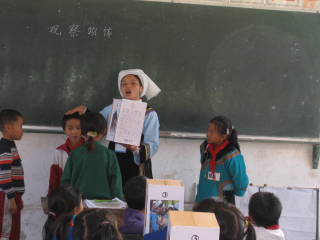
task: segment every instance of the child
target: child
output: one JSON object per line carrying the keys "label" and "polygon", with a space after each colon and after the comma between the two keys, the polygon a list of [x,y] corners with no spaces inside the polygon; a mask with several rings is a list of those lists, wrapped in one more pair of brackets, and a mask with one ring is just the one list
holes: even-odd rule
{"label": "child", "polygon": [[257,192],[251,196],[249,204],[249,219],[255,226],[256,235],[258,240],[284,240],[285,238],[283,231],[280,229],[279,222],[280,214],[281,216],[282,207],[281,203],[277,196],[272,193],[268,192]]}
{"label": "child", "polygon": [[144,220],[145,210],[145,204],[146,182],[147,178],[144,176],[136,176],[129,180],[126,184],[124,189],[124,193],[125,199],[129,207],[125,211],[125,216],[123,225],[120,226],[119,230],[124,233],[143,233]]}
{"label": "child", "polygon": [[48,200],[48,205],[50,213],[44,226],[42,232],[43,240],[48,240],[57,239],[54,235],[55,224],[56,220],[60,220],[64,214],[69,214],[71,217],[68,222],[68,225],[64,224],[64,229],[59,231],[59,234],[62,235],[61,232],[64,232],[65,239],[69,238],[66,236],[72,236],[72,227],[69,228],[69,223],[71,220],[73,215],[79,214],[83,209],[81,195],[80,191],[75,187],[71,185],[61,185],[52,190],[49,195]]}
{"label": "child", "polygon": [[[128,180],[135,176],[142,175],[153,179],[151,160],[158,150],[159,146],[159,122],[157,114],[150,106],[147,106],[145,118],[142,133],[140,146],[127,145],[123,144],[119,144],[112,142],[109,143],[109,148],[115,151],[118,159],[122,177],[122,185],[123,187]],[[148,100],[156,96],[161,91],[151,79],[140,69],[131,69],[129,70],[124,70],[119,73],[118,80],[118,88],[121,96],[128,100],[141,101],[140,97],[146,96]],[[110,114],[111,116],[112,105],[109,105],[100,112],[109,123]],[[78,111],[81,114],[86,111],[86,107],[82,105],[67,112],[66,114],[71,114]]]}
{"label": "child", "polygon": [[50,167],[49,187],[47,197],[49,194],[55,187],[60,186],[60,182],[62,174],[64,168],[70,152],[83,144],[85,140],[81,135],[81,131],[80,124],[81,116],[77,113],[69,115],[64,115],[62,119],[62,127],[64,132],[68,137],[65,143],[58,147],[55,151],[53,156],[51,168]]}
{"label": "child", "polygon": [[236,131],[232,125],[230,120],[223,116],[219,116],[212,119],[209,124],[206,135],[207,140],[202,143],[200,147],[201,159],[201,166],[196,203],[208,197],[214,196],[223,197],[229,202],[234,204],[234,195],[243,196],[248,185],[248,178],[246,172],[246,168],[242,153],[241,155]]}
{"label": "child", "polygon": [[155,232],[160,230],[159,222],[160,224],[158,216],[161,214],[163,206],[164,205],[161,200],[160,200],[156,202],[156,208],[154,212],[153,210],[151,215],[150,222],[151,220],[150,228],[150,232]]}
{"label": "child", "polygon": [[120,233],[117,229],[117,221],[114,216],[111,212],[105,209],[89,209],[84,211],[75,218],[73,232],[73,239],[76,240],[122,240],[122,237]]}
{"label": "child", "polygon": [[0,130],[4,136],[0,140],[0,207],[0,217],[1,225],[0,236],[4,239],[16,240],[20,239],[21,215],[21,211],[23,208],[23,202],[21,198],[25,190],[23,166],[22,166],[20,157],[16,146],[14,140],[21,140],[23,133],[22,124],[23,126],[23,116],[18,112],[11,109],[5,109],[0,112]]}
{"label": "child", "polygon": [[[209,212],[214,213],[217,219],[220,229],[220,233],[219,240],[256,240],[255,231],[253,225],[247,221],[245,219],[243,215],[239,209],[233,205],[222,200],[212,197],[203,200],[195,204],[193,208],[193,212]],[[247,226],[247,229],[244,227]]]}
{"label": "child", "polygon": [[106,132],[107,123],[103,116],[100,113],[90,112],[84,115],[81,120],[81,127],[82,133],[86,138],[86,143],[73,151],[71,153],[68,159],[61,179],[61,184],[73,184],[78,187],[84,199],[112,199],[116,197],[123,200],[123,194],[121,182],[121,175],[118,162],[114,152],[101,145],[100,141]]}

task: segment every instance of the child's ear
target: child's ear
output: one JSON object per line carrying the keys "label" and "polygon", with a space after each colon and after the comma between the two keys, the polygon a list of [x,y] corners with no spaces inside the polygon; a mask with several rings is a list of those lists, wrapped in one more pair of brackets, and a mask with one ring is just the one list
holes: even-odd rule
{"label": "child's ear", "polygon": [[224,141],[227,139],[227,135],[226,134],[222,135],[223,142]]}
{"label": "child's ear", "polygon": [[9,124],[7,124],[4,126],[4,130],[8,132],[11,130],[11,124],[7,123]]}
{"label": "child's ear", "polygon": [[76,206],[73,210],[73,214],[77,215],[79,212],[79,208],[77,207]]}
{"label": "child's ear", "polygon": [[104,129],[103,135],[105,135],[107,130],[108,129]]}
{"label": "child's ear", "polygon": [[254,224],[255,224],[255,222],[251,216],[248,216],[249,221]]}

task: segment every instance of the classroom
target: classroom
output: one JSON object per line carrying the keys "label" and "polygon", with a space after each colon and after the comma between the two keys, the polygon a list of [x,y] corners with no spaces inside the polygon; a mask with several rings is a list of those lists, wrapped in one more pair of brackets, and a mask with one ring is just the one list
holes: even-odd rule
{"label": "classroom", "polygon": [[[35,0],[26,2],[3,0],[0,4],[0,109],[9,108],[18,110],[24,117],[25,132],[22,140],[16,142],[24,168],[26,191],[23,197],[25,206],[22,214],[21,239],[40,239],[42,228],[46,218],[39,199],[47,195],[48,180],[53,150],[66,140],[60,125],[62,115],[67,111],[81,104],[86,105],[90,110],[99,111],[111,103],[113,98],[121,98],[118,92],[116,80],[120,70],[142,68],[161,89],[160,95],[147,102],[158,113],[160,124],[160,139],[158,152],[152,159],[154,179],[171,179],[182,180],[185,186],[185,201],[194,203],[200,168],[200,157],[199,146],[203,142],[208,123],[213,117],[220,114],[228,116],[239,133],[241,152],[244,157],[250,184],[263,187],[319,189],[320,176],[315,151],[320,143],[320,81],[319,63],[320,59],[320,18],[316,11],[253,8],[151,1],[49,0],[41,3]],[[108,146],[107,142],[103,137],[102,144]]]}

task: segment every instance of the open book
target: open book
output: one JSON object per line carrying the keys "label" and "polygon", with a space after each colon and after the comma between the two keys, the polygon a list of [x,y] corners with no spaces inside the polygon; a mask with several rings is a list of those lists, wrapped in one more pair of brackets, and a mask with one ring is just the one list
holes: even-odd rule
{"label": "open book", "polygon": [[102,208],[117,209],[126,208],[126,203],[121,200],[117,198],[115,198],[111,200],[91,200],[85,199],[84,201],[86,204],[88,208]]}
{"label": "open book", "polygon": [[113,99],[111,114],[109,118],[108,128],[107,135],[106,139],[113,142],[139,146],[144,122],[147,105],[147,103],[142,102],[138,101],[134,101],[125,99]]}

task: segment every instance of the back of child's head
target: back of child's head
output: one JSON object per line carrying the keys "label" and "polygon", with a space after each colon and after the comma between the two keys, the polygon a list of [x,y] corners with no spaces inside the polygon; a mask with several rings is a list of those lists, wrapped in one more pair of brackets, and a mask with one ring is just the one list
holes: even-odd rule
{"label": "back of child's head", "polygon": [[143,176],[136,176],[127,181],[124,188],[124,195],[129,208],[141,211],[145,208],[145,201],[146,185],[147,177]]}
{"label": "back of child's head", "polygon": [[122,240],[122,237],[118,229],[117,219],[115,217],[109,210],[105,209],[89,209],[82,212],[75,218],[73,230],[73,239],[76,240]]}
{"label": "back of child's head", "polygon": [[93,153],[94,149],[94,142],[93,137],[97,136],[105,131],[107,127],[107,122],[103,116],[100,113],[96,112],[91,112],[84,114],[81,119],[81,127],[82,135],[88,138],[88,139],[85,146],[87,150]]}
{"label": "back of child's head", "polygon": [[48,205],[50,213],[45,224],[43,228],[42,234],[44,240],[52,240],[54,233],[54,222],[58,219],[63,215],[72,212],[77,206],[79,209],[81,202],[81,194],[78,188],[74,186],[70,185],[62,185],[57,187],[51,191],[48,197]]}
{"label": "back of child's head", "polygon": [[258,227],[259,226],[266,228],[277,224],[278,224],[282,209],[282,205],[278,197],[274,194],[270,192],[257,192],[251,196],[249,204],[249,215]]}
{"label": "back of child's head", "polygon": [[[243,215],[239,209],[233,205],[224,201],[224,200],[216,198],[207,198],[195,204],[192,211],[199,212],[209,212],[214,213],[218,222],[220,229],[220,233],[219,240],[256,240],[255,231],[253,225],[246,221]],[[245,226],[248,225],[247,231],[245,231]]]}
{"label": "back of child's head", "polygon": [[75,113],[68,115],[64,115],[62,119],[62,126],[63,130],[65,130],[66,124],[68,120],[73,119],[79,119],[77,120],[81,121],[82,116],[78,114],[80,113],[76,112]]}
{"label": "back of child's head", "polygon": [[18,117],[22,117],[22,116],[18,111],[11,109],[5,109],[0,112],[0,130],[2,133],[6,124],[11,124],[16,121]]}
{"label": "back of child's head", "polygon": [[205,199],[204,199],[201,201],[196,203],[193,207],[193,211],[198,212],[210,212],[210,208],[211,210],[214,205],[219,202],[224,202],[224,199],[219,197],[210,197]]}
{"label": "back of child's head", "polygon": [[226,134],[230,144],[234,146],[238,151],[240,151],[240,147],[238,142],[238,138],[236,129],[233,127],[231,122],[227,117],[223,116],[218,116],[214,118],[209,122],[214,124],[218,133],[222,135]]}

